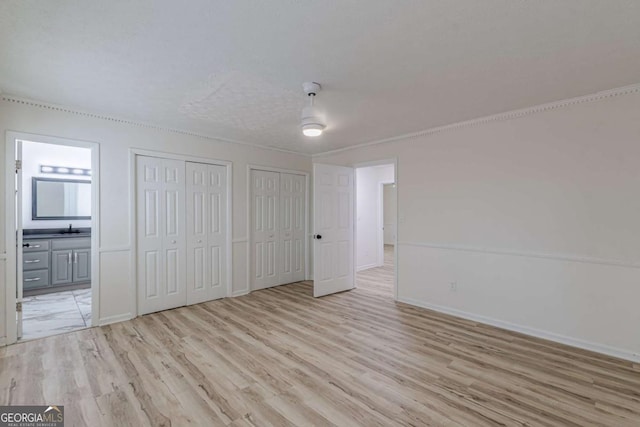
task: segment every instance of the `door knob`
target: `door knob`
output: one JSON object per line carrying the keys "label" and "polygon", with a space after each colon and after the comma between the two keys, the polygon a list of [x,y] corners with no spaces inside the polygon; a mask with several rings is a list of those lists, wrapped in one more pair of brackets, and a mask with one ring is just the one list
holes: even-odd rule
{"label": "door knob", "polygon": [[318,234],[317,234],[313,236],[313,238],[318,240],[322,239],[322,236]]}
{"label": "door knob", "polygon": [[197,243],[202,243],[202,240],[198,240]]}
{"label": "door knob", "polygon": [[172,240],[171,243],[174,244],[176,243],[176,240]]}

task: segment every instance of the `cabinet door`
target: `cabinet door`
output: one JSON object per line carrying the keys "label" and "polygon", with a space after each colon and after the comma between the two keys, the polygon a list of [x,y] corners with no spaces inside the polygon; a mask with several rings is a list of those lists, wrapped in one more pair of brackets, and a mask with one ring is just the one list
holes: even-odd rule
{"label": "cabinet door", "polygon": [[51,283],[53,286],[70,283],[72,282],[72,250],[60,250],[58,251],[52,251],[51,270]]}
{"label": "cabinet door", "polygon": [[73,251],[73,282],[85,282],[91,280],[91,249],[79,249]]}

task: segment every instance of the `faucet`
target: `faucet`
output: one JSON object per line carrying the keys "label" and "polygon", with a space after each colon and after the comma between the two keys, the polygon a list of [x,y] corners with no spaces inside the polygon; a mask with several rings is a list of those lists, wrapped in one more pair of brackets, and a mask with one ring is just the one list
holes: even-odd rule
{"label": "faucet", "polygon": [[75,231],[72,227],[72,224],[69,224],[69,227],[62,230],[61,233],[62,234],[73,234],[80,233],[80,231],[79,229],[75,229]]}

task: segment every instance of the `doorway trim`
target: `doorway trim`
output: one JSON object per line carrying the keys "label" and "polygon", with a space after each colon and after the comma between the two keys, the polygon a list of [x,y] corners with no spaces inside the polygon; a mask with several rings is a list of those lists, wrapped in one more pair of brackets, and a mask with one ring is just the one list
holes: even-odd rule
{"label": "doorway trim", "polygon": [[14,131],[7,131],[5,142],[5,213],[5,248],[6,252],[5,271],[5,283],[6,345],[17,342],[16,295],[18,285],[17,280],[17,250],[16,201],[14,184],[15,180],[16,142],[20,140],[67,146],[86,148],[91,149],[91,166],[92,170],[91,189],[92,194],[91,209],[91,270],[92,312],[92,327],[99,324],[100,268],[99,260],[100,232],[100,143]]}
{"label": "doorway trim", "polygon": [[247,214],[246,219],[246,237],[244,240],[247,252],[247,263],[246,267],[247,287],[246,291],[241,293],[239,292],[237,296],[243,295],[254,291],[252,284],[251,271],[251,264],[254,260],[251,256],[251,197],[252,192],[251,185],[251,171],[254,170],[301,175],[305,177],[305,229],[304,233],[305,237],[304,244],[305,274],[305,280],[310,280],[310,270],[309,266],[310,260],[309,240],[310,236],[309,231],[309,219],[310,213],[309,209],[310,191],[310,173],[298,170],[265,166],[254,164],[248,164],[246,178],[247,185],[246,210]]}
{"label": "doorway trim", "polygon": [[226,250],[226,257],[227,281],[225,298],[232,296],[233,273],[232,245],[233,213],[233,163],[229,161],[204,157],[186,155],[169,152],[156,151],[137,148],[129,148],[129,173],[130,233],[131,248],[130,253],[131,266],[130,289],[130,298],[134,303],[132,309],[132,318],[137,317],[139,312],[137,269],[137,236],[136,199],[137,195],[136,168],[136,156],[144,156],[189,162],[225,166],[227,182],[227,201]]}
{"label": "doorway trim", "polygon": [[[398,301],[398,258],[399,260],[397,240],[398,242],[398,233],[399,213],[398,192],[400,187],[398,181],[398,160],[397,156],[392,158],[382,159],[373,161],[361,162],[350,165],[357,171],[357,169],[375,166],[390,165],[394,165],[394,182],[396,185],[396,222],[394,232],[395,237],[394,248],[394,272],[393,295],[394,300]],[[357,174],[356,172],[354,182],[355,193],[354,202],[354,224],[357,224],[357,209],[355,208],[357,205]],[[357,233],[357,227],[354,227],[354,259],[357,259],[357,248],[358,244]],[[355,267],[354,269],[354,276],[357,274]],[[356,282],[356,277],[354,277],[354,284]],[[382,196],[379,196],[379,203]],[[377,230],[379,234],[382,230]],[[383,245],[383,255],[384,253],[384,243]]]}

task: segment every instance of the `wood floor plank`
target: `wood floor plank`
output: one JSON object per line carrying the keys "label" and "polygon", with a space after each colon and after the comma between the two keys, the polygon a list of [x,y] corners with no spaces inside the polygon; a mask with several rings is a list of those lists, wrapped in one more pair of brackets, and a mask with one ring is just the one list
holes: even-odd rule
{"label": "wood floor plank", "polygon": [[393,268],[390,248],[385,249],[385,266],[360,272],[356,290],[316,299],[312,298],[312,283],[305,282],[262,290],[242,297],[220,300],[143,316],[127,322],[26,342],[0,349],[0,404],[64,404],[68,425],[137,426],[199,425],[218,426],[387,426],[400,425],[471,426],[516,425],[539,426],[640,426],[640,365],[403,304],[393,301]]}

